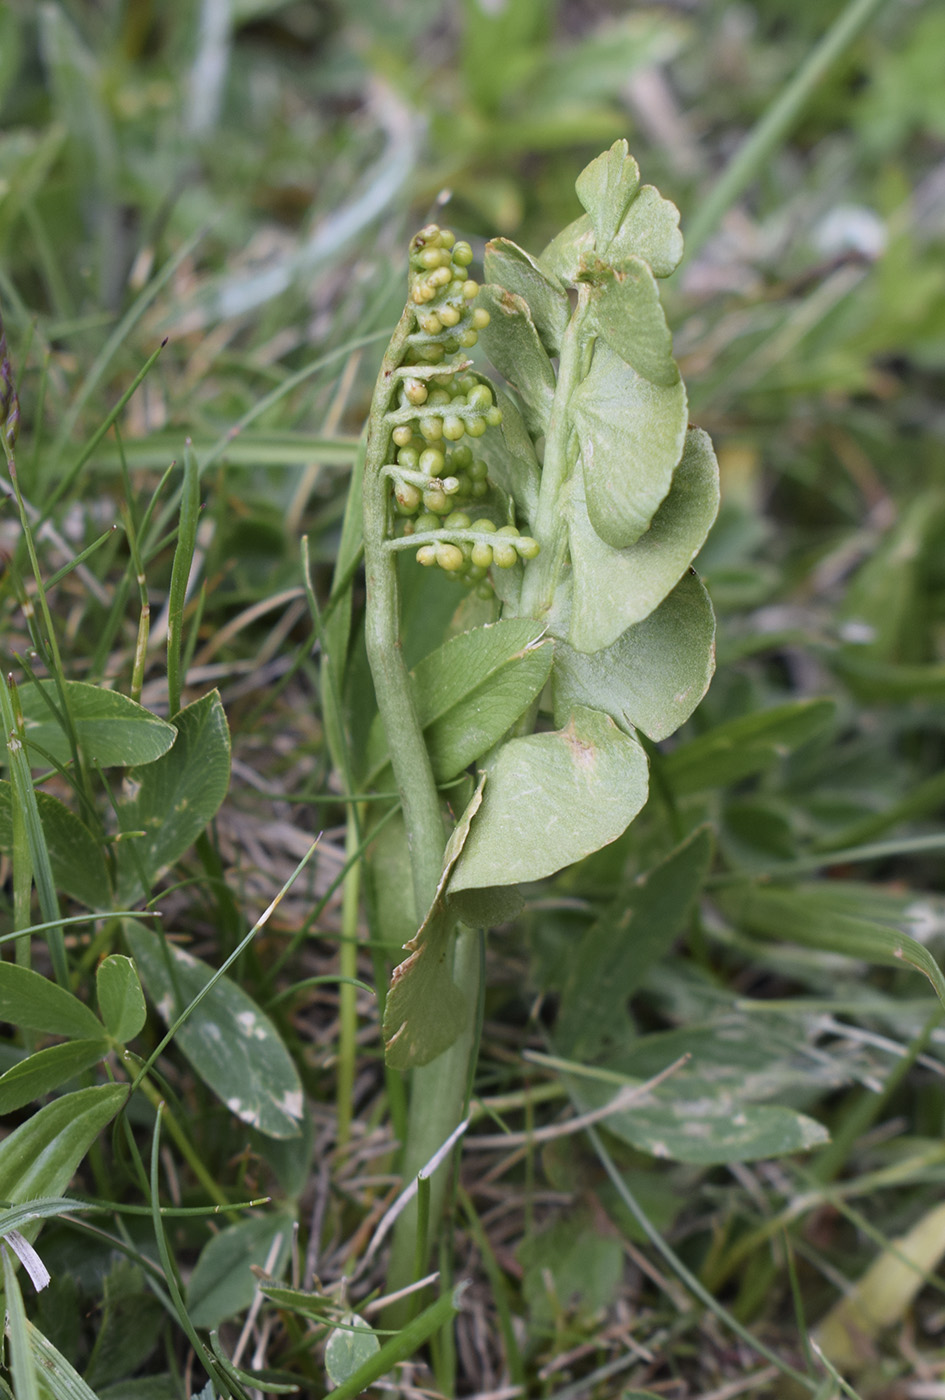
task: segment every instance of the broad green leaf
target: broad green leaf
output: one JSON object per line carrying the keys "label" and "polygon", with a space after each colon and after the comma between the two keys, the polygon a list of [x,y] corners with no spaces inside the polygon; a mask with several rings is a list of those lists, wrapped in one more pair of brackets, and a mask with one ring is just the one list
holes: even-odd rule
{"label": "broad green leaf", "polygon": [[[112,906],[110,879],[100,843],[86,825],[56,798],[40,790],[35,794],[56,888],[88,907],[103,910]],[[5,780],[0,780],[0,849],[10,855],[13,846],[12,785]]]}
{"label": "broad green leaf", "polygon": [[[108,1084],[83,1089],[57,1099],[42,1108],[0,1142],[0,1199],[14,1204],[42,1196],[61,1195],[100,1132],[126,1102],[129,1086],[122,1084]],[[28,1228],[22,1232],[33,1237]]]}
{"label": "broad green leaf", "polygon": [[73,1038],[104,1039],[103,1027],[92,1011],[73,994],[39,973],[14,963],[0,962],[0,1019],[21,1028]]}
{"label": "broad green leaf", "polygon": [[[438,781],[450,780],[498,742],[542,690],[551,671],[553,648],[550,638],[543,641],[544,625],[528,619],[509,619],[456,635],[420,661],[412,673],[413,689],[419,719]],[[378,716],[369,737],[367,771],[373,779],[387,760],[386,736]]]}
{"label": "broad green leaf", "polygon": [[103,1303],[98,1311],[95,1341],[85,1372],[86,1381],[99,1392],[134,1375],[145,1363],[160,1342],[164,1314],[161,1302],[148,1288],[144,1271],[132,1259],[120,1258],[113,1262],[103,1281]]}
{"label": "broad green leaf", "polygon": [[830,700],[806,700],[792,702],[745,715],[724,723],[683,744],[665,757],[664,770],[674,792],[679,796],[733,783],[769,767],[822,731],[833,719],[836,704]]}
{"label": "broad green leaf", "polygon": [[546,248],[538,259],[539,269],[568,286],[575,286],[594,272],[601,259],[617,271],[632,258],[643,258],[657,278],[666,278],[676,269],[682,256],[683,242],[679,227],[679,211],[652,186],[646,185],[641,187],[629,206],[615,235],[606,250],[598,250],[594,228],[590,216],[585,214],[564,229]]}
{"label": "broad green leaf", "polygon": [[647,761],[639,744],[598,711],[577,707],[564,729],[512,739],[503,745],[489,761],[484,796],[451,878],[452,891],[537,880],[579,860],[618,838],[647,800]]}
{"label": "broad green leaf", "polygon": [[587,514],[597,536],[614,549],[623,549],[636,543],[648,528],[668,492],[687,440],[687,405],[685,387],[680,379],[669,385],[655,384],[644,378],[602,341],[597,341],[589,374],[578,385],[570,401],[570,412],[580,443]]}
{"label": "broad green leaf", "polygon": [[357,1314],[347,1312],[341,1320],[345,1326],[345,1330],[334,1330],[329,1337],[325,1351],[325,1368],[332,1386],[339,1386],[380,1351],[380,1343],[367,1322]]}
{"label": "broad green leaf", "polygon": [[[273,1024],[241,987],[226,977],[219,978],[176,1032],[175,1043],[204,1083],[225,1103],[231,1112],[270,1138],[296,1137],[303,1112],[303,1092],[295,1066]],[[175,945],[163,945],[160,937],[133,920],[125,921],[125,934],[146,990],[166,1024],[171,1026],[214,976],[213,969]]]}
{"label": "broad green leaf", "polygon": [[449,891],[448,902],[451,913],[468,927],[488,929],[513,919],[521,912],[524,905],[524,898],[516,885],[494,885],[487,888]]}
{"label": "broad green leaf", "polygon": [[680,1099],[654,1105],[647,1102],[624,1114],[618,1113],[607,1119],[608,1130],[637,1149],[655,1157],[705,1166],[775,1158],[820,1147],[830,1139],[826,1130],[812,1118],[786,1107],[754,1104],[739,1105],[723,1094],[714,1098],[703,1094],[690,1100]]}
{"label": "broad green leaf", "polygon": [[548,354],[543,345],[527,302],[520,296],[499,286],[488,285],[481,288],[477,301],[490,314],[491,322],[480,334],[485,351],[492,363],[519,396],[526,422],[534,435],[539,435],[546,430],[555,390],[555,375]]}
{"label": "broad green leaf", "polygon": [[35,1052],[0,1076],[0,1115],[8,1113],[46,1095],[103,1059],[109,1048],[108,1042],[101,1035],[96,1039],[78,1039],[47,1047]]}
{"label": "broad green leaf", "polygon": [[527,304],[543,345],[549,355],[557,355],[570,318],[570,308],[567,296],[558,283],[550,280],[531,256],[508,239],[496,238],[487,243],[484,256],[484,279],[487,284],[494,284],[523,298]]}
{"label": "broad green leaf", "polygon": [[689,571],[650,616],[626,631],[613,645],[593,653],[580,652],[562,642],[556,643],[553,673],[555,720],[562,725],[575,703],[604,711],[624,729],[639,729],[655,742],[668,737],[688,719],[707,691],[715,666],[715,620],[708,594],[694,573]]}
{"label": "broad green leaf", "polygon": [[102,1019],[110,1035],[122,1044],[126,1044],[136,1036],[144,1026],[147,1013],[144,995],[133,961],[122,955],[110,955],[99,964],[96,973],[97,998]]}
{"label": "broad green leaf", "polygon": [[[673,477],[671,489],[645,534],[630,548],[617,550],[607,545],[596,532],[588,516],[580,465],[572,477],[567,508],[572,567],[571,606],[566,638],[578,651],[595,652],[613,644],[629,627],[648,617],[680,581],[705,539],[718,508],[718,467],[708,436],[698,428],[688,430],[684,453]],[[561,625],[554,626],[555,634],[565,635]]]}
{"label": "broad green leaf", "polygon": [[[66,696],[79,743],[87,760],[102,767],[150,764],[168,751],[175,742],[174,728],[123,694],[84,682],[66,681]],[[40,747],[62,764],[70,763],[72,755],[64,729],[50,709],[50,704],[59,709],[58,689],[50,679],[23,685],[19,691],[24,716],[27,741]]]}
{"label": "broad green leaf", "polygon": [[623,884],[603,915],[587,930],[569,958],[570,973],[563,988],[555,1033],[555,1046],[572,1059],[593,1060],[607,1044],[625,1043],[632,1035],[627,1009],[630,998],[639,990],[650,966],[669,950],[705,880],[713,854],[710,829],[703,827],[694,832],[686,841],[649,872]]}
{"label": "broad green leaf", "polygon": [[385,1005],[382,1027],[387,1065],[404,1070],[427,1064],[450,1047],[465,1027],[469,1011],[466,995],[458,988],[452,977],[452,963],[455,941],[455,921],[445,896],[446,886],[469,833],[471,822],[481,806],[485,777],[481,776],[476,790],[451,835],[444,854],[444,865],[433,903],[416,936],[403,946],[409,956],[394,969]]}
{"label": "broad green leaf", "polygon": [[945,1007],[945,977],[933,956],[923,944],[895,928],[839,912],[817,883],[794,888],[764,888],[751,885],[718,891],[716,901],[726,914],[752,933],[785,940],[867,962],[901,968],[909,965],[928,979],[941,1003]]}
{"label": "broad green leaf", "polygon": [[462,1294],[469,1285],[467,1281],[441,1293],[436,1301],[385,1341],[379,1351],[344,1381],[325,1395],[325,1400],[353,1400],[400,1362],[412,1356],[433,1335],[449,1324],[460,1309]]}
{"label": "broad green leaf", "polygon": [[631,156],[626,139],[620,139],[607,151],[588,164],[577,178],[575,188],[581,203],[589,216],[594,229],[597,248],[603,255],[615,236],[638,192],[640,181],[639,167]]}
{"label": "broad green leaf", "polygon": [[658,289],[651,269],[641,258],[630,258],[617,273],[606,269],[602,279],[595,284],[591,305],[595,324],[613,351],[647,381],[666,387],[673,386],[679,381],[679,371],[672,354],[672,337],[663,312]]}
{"label": "broad green leaf", "polygon": [[[248,1219],[226,1227],[213,1237],[202,1250],[189,1281],[187,1291],[187,1314],[196,1328],[217,1328],[224,1321],[242,1312],[250,1306],[256,1293],[256,1280],[251,1266],[267,1267],[274,1278],[279,1276],[288,1258],[294,1219],[285,1211]],[[271,1256],[271,1250],[278,1236],[275,1261]]]}
{"label": "broad green leaf", "polygon": [[173,747],[161,759],[128,775],[136,794],[118,808],[123,832],[143,830],[145,834],[119,843],[116,848],[118,872],[116,897],[120,908],[143,893],[129,846],[133,839],[136,860],[142,864],[150,888],[162,872],[186,852],[216,813],[226,794],[229,781],[230,741],[225,714],[218,693],[212,692],[181,711],[173,720],[177,738]]}

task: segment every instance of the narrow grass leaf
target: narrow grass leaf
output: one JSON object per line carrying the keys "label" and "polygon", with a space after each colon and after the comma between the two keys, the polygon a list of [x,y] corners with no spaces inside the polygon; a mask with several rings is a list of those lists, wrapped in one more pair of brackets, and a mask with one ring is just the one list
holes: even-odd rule
{"label": "narrow grass leaf", "polygon": [[745,715],[721,724],[678,747],[664,758],[664,771],[674,793],[681,796],[731,784],[768,768],[824,731],[832,721],[836,709],[834,700],[797,700]]}
{"label": "narrow grass leaf", "polygon": [[200,498],[200,482],[198,460],[188,438],[184,453],[184,476],[181,498],[177,542],[172,568],[168,599],[167,662],[169,713],[175,717],[180,709],[182,680],[181,667],[184,610],[196,545]]}
{"label": "narrow grass leaf", "polygon": [[6,1331],[10,1348],[10,1368],[16,1400],[42,1400],[35,1361],[29,1345],[28,1321],[9,1245],[0,1243],[0,1252],[3,1258],[3,1269],[6,1315]]}
{"label": "narrow grass leaf", "polygon": [[[48,851],[55,888],[89,908],[108,909],[112,904],[111,883],[101,844],[87,826],[58,799],[47,793],[37,790],[35,797]],[[5,780],[0,780],[0,850],[12,856],[14,848],[14,795],[12,785]]]}
{"label": "narrow grass leaf", "polygon": [[441,1297],[381,1346],[378,1352],[345,1380],[326,1395],[325,1400],[353,1400],[377,1380],[388,1373],[397,1363],[410,1357],[435,1333],[452,1319],[460,1309],[462,1295],[468,1284],[461,1283]]}
{"label": "narrow grass leaf", "polygon": [[[295,1066],[273,1024],[241,987],[224,975],[213,984],[175,1034],[176,1044],[203,1082],[225,1103],[231,1112],[269,1138],[297,1137],[303,1112],[303,1091]],[[215,970],[180,948],[167,944],[138,922],[128,920],[124,930],[147,992],[166,1024],[173,1025],[194,998],[209,985]]]}

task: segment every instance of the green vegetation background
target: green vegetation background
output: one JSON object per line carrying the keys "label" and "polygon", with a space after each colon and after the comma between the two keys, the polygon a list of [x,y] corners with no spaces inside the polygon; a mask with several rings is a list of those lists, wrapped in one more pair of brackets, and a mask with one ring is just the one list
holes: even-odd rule
{"label": "green vegetation background", "polygon": [[[646,1078],[687,1052],[706,1065],[652,1121],[594,1141],[570,1135],[528,1148],[488,1184],[497,1150],[482,1148],[458,1202],[454,1277],[473,1277],[472,1302],[429,1353],[440,1393],[566,1396],[791,1392],[766,1349],[824,1396],[842,1393],[834,1364],[863,1395],[942,1377],[943,1049],[935,991],[943,954],[945,755],[945,83],[945,10],[932,3],[689,3],[196,0],[15,0],[0,9],[0,303],[20,405],[17,468],[66,679],[108,685],[168,716],[167,621],[183,619],[187,763],[218,786],[232,742],[233,779],[224,805],[195,778],[196,819],[175,825],[152,792],[100,777],[118,759],[98,754],[86,793],[142,821],[161,811],[169,833],[144,874],[110,852],[124,900],[154,886],[167,925],[213,968],[240,947],[230,979],[276,1028],[261,1081],[305,1087],[305,1133],[286,1141],[228,1114],[183,1038],[160,1059],[152,1098],[93,1146],[72,1189],[119,1206],[144,1206],[156,1099],[170,1103],[165,1205],[213,1208],[271,1195],[274,1204],[220,1218],[166,1217],[166,1240],[149,1215],[96,1215],[102,1233],[51,1220],[38,1244],[53,1281],[25,1311],[102,1400],[210,1395],[165,1288],[176,1257],[187,1315],[242,1365],[321,1396],[353,1362],[324,1366],[324,1335],[346,1306],[339,1280],[358,1269],[389,1196],[400,1089],[380,1067],[375,999],[360,991],[358,1064],[338,1070],[339,991],[332,981],[289,996],[293,983],[337,974],[346,824],[327,750],[300,541],[306,535],[316,597],[327,600],[357,436],[383,343],[402,302],[404,250],[411,231],[434,214],[474,243],[501,232],[535,251],[578,212],[573,179],[589,158],[625,135],[647,181],[680,206],[691,251],[663,294],[695,422],[712,434],[722,467],[723,511],[699,562],[719,617],[717,678],[693,722],[653,757],[651,808],[620,843],[535,893],[524,920],[492,941],[479,1095],[515,1133],[605,1092],[533,1057],[556,1048],[614,1074]],[[112,1049],[132,1040],[143,1060],[162,1037],[155,989],[175,982],[140,923],[124,944],[108,924],[66,933],[72,992],[92,1004],[99,957],[133,951],[153,1004],[147,1025],[102,1013]],[[21,607],[36,591],[12,485],[3,478],[2,666],[20,682],[49,662]],[[728,199],[717,196],[732,162],[841,15],[867,17]],[[643,875],[674,851],[699,900],[673,924],[647,908],[650,942],[628,944],[624,917]],[[55,868],[63,911],[95,906],[97,867],[82,854]],[[6,1001],[2,1069],[12,1069],[62,1024],[22,1026]],[[256,1303],[252,1262],[322,1300],[313,1325],[297,1299]],[[321,833],[319,848],[255,943],[240,944]],[[7,1374],[16,1397],[72,1392],[15,1365]],[[193,568],[187,604],[174,560],[189,502]],[[746,1108],[784,1115],[748,1118],[771,1151],[747,1150],[734,1127]],[[671,1122],[700,1121],[702,1155],[664,1138]],[[22,930],[23,888],[0,895],[3,934]],[[70,1031],[94,1050],[68,1087],[103,1083],[89,1028]],[[831,1144],[798,1156],[797,1122],[822,1124]],[[140,674],[134,657],[144,596],[151,605],[150,651]],[[109,416],[163,341],[168,341],[107,432]],[[134,527],[140,527],[147,588],[136,582]],[[336,1145],[337,1112],[353,1116],[350,1141]],[[444,588],[429,627],[448,622]]]}

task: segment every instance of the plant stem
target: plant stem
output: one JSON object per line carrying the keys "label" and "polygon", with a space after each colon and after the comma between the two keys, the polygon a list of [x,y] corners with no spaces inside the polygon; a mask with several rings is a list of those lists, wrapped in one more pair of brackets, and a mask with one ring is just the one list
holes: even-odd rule
{"label": "plant stem", "polygon": [[690,259],[700,250],[727,211],[766,164],[799,116],[811,93],[830,67],[850,45],[882,7],[886,0],[851,0],[761,118],[718,179],[697,211],[686,233],[686,254]]}
{"label": "plant stem", "polygon": [[[442,868],[446,837],[442,808],[402,654],[395,554],[384,547],[390,524],[390,485],[384,472],[390,444],[389,413],[400,367],[414,326],[415,309],[409,304],[396,328],[380,370],[370,412],[363,484],[365,573],[367,596],[365,628],[367,651],[406,826],[416,910],[421,919],[432,906]],[[453,975],[469,1007],[465,1031],[448,1051],[413,1074],[403,1166],[404,1181],[410,1181],[460,1122],[468,1087],[470,1052],[475,1037],[479,987],[478,934],[465,929],[456,936]],[[392,1292],[412,1281],[417,1217],[415,1201],[397,1220],[388,1279]],[[443,1202],[447,1172],[442,1165],[431,1179],[430,1210],[434,1238]]]}

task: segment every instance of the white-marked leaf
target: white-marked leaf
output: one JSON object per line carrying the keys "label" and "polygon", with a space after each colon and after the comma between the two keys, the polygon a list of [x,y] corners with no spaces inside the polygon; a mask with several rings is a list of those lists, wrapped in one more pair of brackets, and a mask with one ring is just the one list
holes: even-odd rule
{"label": "white-marked leaf", "polygon": [[487,284],[494,284],[520,296],[526,301],[544,347],[549,355],[556,355],[560,352],[561,341],[570,318],[570,306],[566,295],[559,284],[550,280],[531,256],[508,239],[498,238],[487,243],[484,256],[484,279]]}
{"label": "white-marked leaf", "polygon": [[145,999],[134,963],[127,957],[115,954],[107,957],[99,964],[96,973],[97,998],[101,1015],[109,1034],[125,1045],[136,1036],[144,1026],[147,1014]]}
{"label": "white-marked leaf", "polygon": [[[112,907],[111,884],[101,845],[87,826],[58,799],[42,791],[37,791],[35,795],[57,889],[88,907],[103,910]],[[12,854],[13,839],[11,783],[0,779],[0,850]]]}
{"label": "white-marked leaf", "polygon": [[118,874],[118,908],[143,895],[136,863],[142,865],[149,891],[160,874],[184,854],[215,815],[226,794],[229,785],[230,741],[225,714],[218,694],[213,691],[180,712],[173,720],[177,738],[172,749],[156,762],[127,775],[135,794],[119,808],[122,831],[146,833],[121,842],[116,847]]}
{"label": "white-marked leaf", "polygon": [[555,390],[555,374],[530,311],[529,304],[520,296],[499,286],[488,285],[481,288],[477,301],[490,314],[491,322],[480,334],[485,351],[492,363],[519,395],[527,424],[535,436],[546,430]]}
{"label": "white-marked leaf", "polygon": [[380,1351],[380,1343],[370,1328],[370,1324],[357,1314],[347,1312],[341,1320],[346,1329],[332,1331],[325,1349],[325,1365],[329,1380],[333,1386],[339,1386]]}
{"label": "white-marked leaf", "polygon": [[629,629],[609,647],[593,653],[580,652],[562,642],[556,643],[553,676],[556,723],[564,725],[571,708],[577,704],[605,711],[624,729],[639,729],[655,742],[668,737],[688,719],[706,693],[715,668],[715,620],[708,594],[694,573],[688,572],[650,616]]}
{"label": "white-marked leaf", "polygon": [[680,378],[668,386],[648,381],[603,342],[597,341],[590,371],[573,393],[569,409],[580,443],[587,514],[597,536],[614,550],[632,546],[645,533],[669,490],[687,438],[687,406],[685,388]]}
{"label": "white-marked leaf", "polygon": [[[215,1329],[224,1321],[241,1313],[251,1305],[256,1293],[256,1279],[251,1266],[267,1267],[272,1278],[280,1277],[289,1255],[294,1219],[286,1210],[240,1221],[223,1229],[203,1247],[187,1286],[187,1310],[191,1321],[195,1327]],[[275,1259],[270,1255],[278,1236]]]}
{"label": "white-marked leaf", "polygon": [[[446,781],[458,774],[499,740],[543,689],[551,670],[553,646],[550,638],[542,642],[545,626],[528,619],[509,619],[456,635],[422,659],[411,673],[415,703],[437,781]],[[374,778],[388,760],[386,736],[378,715],[369,737],[367,768],[369,778]]]}
{"label": "white-marked leaf", "polygon": [[628,628],[649,616],[678,583],[703,543],[719,507],[718,467],[708,436],[699,429],[689,429],[681,462],[674,472],[671,489],[645,534],[631,548],[615,549],[603,542],[588,517],[583,475],[579,464],[571,480],[567,509],[572,566],[570,616],[568,642],[579,651],[595,652],[613,644]]}
{"label": "white-marked leaf", "polygon": [[[175,728],[123,694],[84,682],[66,681],[65,687],[66,698],[80,745],[87,760],[103,767],[144,765],[154,761],[170,749],[175,740]],[[65,729],[50,709],[50,704],[60,710],[59,692],[53,681],[43,680],[21,686],[19,691],[28,743],[34,743],[61,763],[70,763],[72,756]],[[34,757],[31,762],[38,763],[40,757]]]}
{"label": "white-marked leaf", "polygon": [[[234,1114],[270,1138],[296,1137],[303,1112],[303,1091],[295,1066],[272,1022],[236,983],[220,977],[176,1032],[175,1043],[202,1080]],[[125,921],[125,934],[146,990],[166,1024],[171,1026],[214,976],[214,969],[173,944],[163,946],[159,936],[135,921]]]}
{"label": "white-marked leaf", "polygon": [[639,744],[598,711],[577,707],[563,730],[512,739],[503,745],[490,761],[482,805],[474,820],[450,881],[451,892],[537,880],[579,860],[618,838],[647,800],[647,761]]}
{"label": "white-marked leaf", "polygon": [[[773,1016],[762,1037],[753,1022],[735,1012],[712,1026],[701,1026],[649,1036],[606,1060],[606,1067],[643,1084],[687,1054],[689,1060],[624,1111],[606,1118],[607,1131],[652,1156],[706,1165],[771,1158],[820,1146],[830,1138],[818,1122],[781,1104],[765,1102],[802,1089],[811,1077],[803,1038],[795,1022]],[[583,1079],[571,1081],[576,1096],[583,1108],[599,1107],[614,1097],[614,1084]],[[845,1066],[833,1066],[832,1084],[846,1083]]]}

